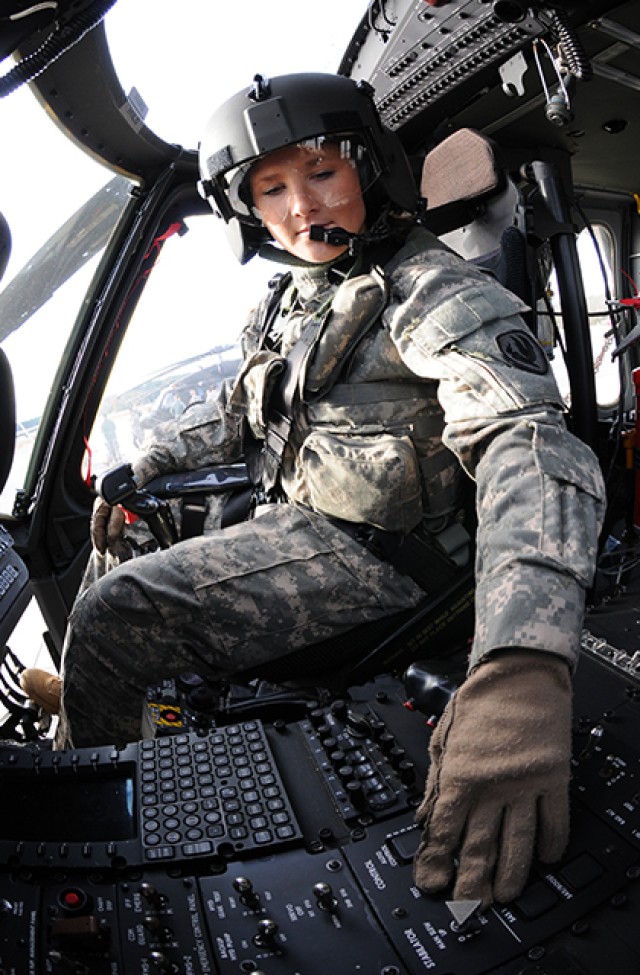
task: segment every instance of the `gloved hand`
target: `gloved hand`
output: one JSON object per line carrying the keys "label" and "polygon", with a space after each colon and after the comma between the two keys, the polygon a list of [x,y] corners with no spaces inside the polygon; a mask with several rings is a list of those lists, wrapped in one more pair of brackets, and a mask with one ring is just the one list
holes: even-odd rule
{"label": "gloved hand", "polygon": [[94,503],[90,527],[90,535],[93,546],[101,555],[105,555],[108,551],[117,558],[124,560],[132,555],[130,549],[123,537],[123,531],[125,523],[125,515],[123,509],[118,506],[112,506],[98,496]]}
{"label": "gloved hand", "polygon": [[527,881],[534,853],[544,862],[559,860],[569,839],[569,783],[571,744],[571,684],[568,664],[555,655],[525,650],[505,651],[478,666],[451,698],[434,732],[430,747],[431,762],[424,797],[415,815],[424,830],[414,861],[414,882],[427,894],[447,888],[454,874],[454,856],[459,857],[453,900],[481,900],[483,909],[494,901],[506,902],[519,895]]}

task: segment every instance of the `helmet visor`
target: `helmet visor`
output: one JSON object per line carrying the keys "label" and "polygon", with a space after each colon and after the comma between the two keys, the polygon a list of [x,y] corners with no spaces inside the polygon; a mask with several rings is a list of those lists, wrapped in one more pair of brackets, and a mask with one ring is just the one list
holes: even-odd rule
{"label": "helmet visor", "polygon": [[227,176],[229,201],[235,215],[243,221],[274,226],[284,223],[292,210],[297,207],[319,208],[329,215],[359,199],[379,175],[379,167],[362,141],[352,134],[322,136],[284,147],[241,166]]}

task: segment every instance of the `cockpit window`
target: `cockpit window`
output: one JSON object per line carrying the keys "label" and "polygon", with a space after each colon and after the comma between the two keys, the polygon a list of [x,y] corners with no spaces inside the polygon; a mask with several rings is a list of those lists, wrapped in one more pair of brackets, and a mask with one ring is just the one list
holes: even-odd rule
{"label": "cockpit window", "polygon": [[[615,265],[614,239],[608,227],[598,223],[593,225],[590,232],[588,228],[582,230],[577,239],[578,257],[582,273],[589,320],[594,369],[597,405],[601,410],[609,410],[616,406],[620,395],[619,362],[610,358],[615,347],[607,296],[615,297],[615,283],[612,269]],[[542,340],[552,351],[552,365],[563,397],[568,404],[570,397],[569,379],[563,353],[564,335],[556,274],[553,268],[549,276],[545,296],[538,309],[538,320],[542,330]]]}
{"label": "cockpit window", "polygon": [[179,231],[166,237],[160,255],[136,305],[103,394],[98,414],[87,437],[82,476],[86,481],[119,463],[130,462],[154,440],[162,438],[164,426],[197,404],[212,399],[222,382],[232,380],[240,363],[239,337],[248,313],[264,293],[275,266],[257,258],[243,268],[225,242],[219,221],[211,214],[186,217]]}
{"label": "cockpit window", "polygon": [[[112,232],[129,199],[130,181],[114,174],[78,150],[56,128],[26,87],[1,102],[3,132],[25,133],[24,152],[10,153],[7,144],[0,160],[0,184],[3,190],[0,206],[11,230],[12,246],[8,267],[0,286],[0,343],[10,363],[15,385],[17,429],[16,448],[11,474],[0,497],[0,513],[11,514],[17,493],[23,486],[49,396],[56,385],[56,377],[90,281]],[[50,148],[46,162],[28,147],[36,145],[43,137]]]}
{"label": "cockpit window", "polygon": [[[0,499],[0,514],[11,514],[32,460],[42,453],[37,437],[51,392],[60,384],[57,378],[88,288],[112,232],[128,201],[131,182],[102,166],[61,133],[25,84],[0,101],[0,129],[4,141],[0,161],[0,209],[12,230],[13,246],[9,267],[0,285],[0,342],[10,362],[16,386],[18,430],[13,469]],[[297,0],[279,0],[277,5],[249,1],[240,17],[236,7],[213,9],[210,0],[190,0],[188,15],[179,13],[173,5],[155,5],[150,17],[148,0],[128,0],[109,9],[103,24],[118,80],[125,92],[135,89],[147,127],[168,143],[196,149],[207,117],[222,97],[249,84],[256,71],[271,75],[302,71],[335,71],[363,12],[358,7],[346,12],[343,0],[327,0],[310,38],[306,6]],[[134,355],[132,338],[119,360],[103,402],[103,412],[110,410],[110,396],[122,393],[122,368],[130,374],[134,362],[138,368],[131,384],[143,383],[153,374],[154,364]],[[203,342],[197,353],[205,356],[224,343],[219,326],[214,332],[202,331]],[[163,340],[165,358],[158,370],[187,357]],[[180,372],[165,377],[167,387],[182,380]],[[173,250],[190,251],[197,234],[191,232],[188,245]],[[305,45],[291,44],[290,36],[305,36]],[[225,316],[212,312],[211,319],[220,323]],[[238,293],[246,293],[246,271]],[[205,232],[213,235],[212,216]],[[100,431],[101,415],[92,434]]]}

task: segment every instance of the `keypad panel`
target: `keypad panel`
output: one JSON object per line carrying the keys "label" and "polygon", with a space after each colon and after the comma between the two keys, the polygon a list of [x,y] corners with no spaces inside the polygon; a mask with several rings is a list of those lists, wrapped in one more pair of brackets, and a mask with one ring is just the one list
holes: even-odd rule
{"label": "keypad panel", "polygon": [[248,721],[210,731],[205,737],[190,733],[144,741],[139,744],[139,783],[141,837],[146,861],[171,860],[211,855],[234,856],[295,843],[302,835],[284,788],[261,721]]}

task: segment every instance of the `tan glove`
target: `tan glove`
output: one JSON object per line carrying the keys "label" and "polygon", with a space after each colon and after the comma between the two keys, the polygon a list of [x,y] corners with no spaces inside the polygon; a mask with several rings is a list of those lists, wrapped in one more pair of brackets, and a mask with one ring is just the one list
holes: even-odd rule
{"label": "tan glove", "polygon": [[131,554],[130,549],[123,537],[123,532],[125,521],[125,515],[123,509],[117,505],[113,507],[98,496],[94,503],[90,527],[90,535],[93,546],[101,555],[105,555],[108,551],[116,557],[122,559],[129,558]]}
{"label": "tan glove", "polygon": [[481,900],[483,909],[494,901],[506,902],[516,897],[525,886],[535,851],[543,862],[559,860],[569,839],[569,782],[571,743],[571,684],[568,666],[561,658],[541,652],[517,650],[504,652],[480,665],[451,698],[434,732],[430,747],[431,761],[424,798],[415,815],[424,832],[414,859],[414,881],[421,890],[430,894],[448,887],[454,872],[454,855],[459,858],[453,900]]}

